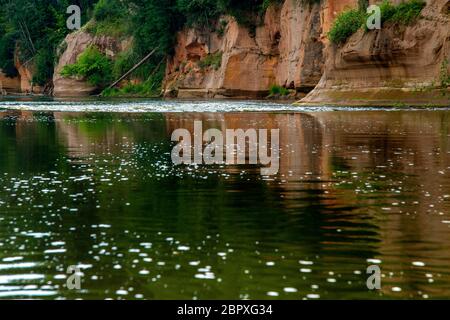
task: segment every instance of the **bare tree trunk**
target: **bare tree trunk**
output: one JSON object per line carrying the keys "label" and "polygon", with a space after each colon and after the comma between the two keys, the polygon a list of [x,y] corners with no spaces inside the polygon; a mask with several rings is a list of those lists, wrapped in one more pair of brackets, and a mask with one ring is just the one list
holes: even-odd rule
{"label": "bare tree trunk", "polygon": [[155,53],[158,48],[156,48],[153,50],[145,57],[138,63],[122,76],[112,84],[108,87],[108,89],[112,89],[113,88],[124,79],[139,67],[145,62]]}
{"label": "bare tree trunk", "polygon": [[27,26],[26,22],[21,22],[24,24],[26,32],[27,32],[29,42],[30,42],[34,55],[36,52],[36,50],[33,42],[31,38],[31,35]]}

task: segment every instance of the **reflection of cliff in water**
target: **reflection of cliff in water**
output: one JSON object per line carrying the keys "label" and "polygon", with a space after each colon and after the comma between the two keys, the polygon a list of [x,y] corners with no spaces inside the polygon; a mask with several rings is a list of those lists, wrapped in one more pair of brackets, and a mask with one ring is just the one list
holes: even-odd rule
{"label": "reflection of cliff in water", "polygon": [[[177,129],[182,128],[186,129],[193,134],[194,130],[194,121],[201,121],[203,125],[203,131],[213,128],[220,129],[224,136],[227,129],[235,130],[240,129],[245,131],[249,129],[266,129],[269,131],[273,129],[280,129],[280,170],[278,176],[287,180],[295,180],[306,173],[313,172],[316,174],[327,175],[327,169],[325,165],[327,159],[323,157],[321,145],[322,145],[322,129],[320,124],[312,115],[296,113],[295,114],[287,113],[274,114],[258,113],[192,113],[188,114],[174,113],[167,113],[166,120],[167,136],[171,136],[172,132]],[[312,157],[310,150],[312,150],[314,157]],[[231,170],[237,169],[235,168],[228,168]]]}
{"label": "reflection of cliff in water", "polygon": [[[386,269],[393,272],[392,281],[397,281],[401,276],[397,271],[416,260],[423,261],[436,267],[438,274],[449,273],[442,267],[450,264],[450,254],[441,244],[450,242],[448,225],[443,222],[450,209],[449,150],[449,115],[445,112],[334,112],[332,113],[296,114],[172,114],[166,115],[167,137],[176,128],[186,128],[192,132],[194,120],[202,120],[204,128],[235,129],[262,128],[267,129],[280,128],[280,143],[281,149],[280,172],[276,180],[267,182],[268,186],[281,198],[277,200],[289,215],[282,218],[291,224],[303,224],[299,230],[303,239],[310,241],[309,248],[316,248],[313,252],[318,253],[325,249],[351,255],[359,247],[361,256],[381,258]],[[402,263],[394,257],[402,255]]]}

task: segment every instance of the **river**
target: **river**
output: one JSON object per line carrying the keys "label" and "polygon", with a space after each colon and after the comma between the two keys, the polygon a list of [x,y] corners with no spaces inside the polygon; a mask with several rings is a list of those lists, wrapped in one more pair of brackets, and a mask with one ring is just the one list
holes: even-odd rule
{"label": "river", "polygon": [[[0,298],[89,299],[327,299],[438,299],[450,297],[450,127],[450,111],[325,108],[297,108],[287,104],[230,101],[214,102],[144,101],[67,101],[0,99]],[[176,166],[171,162],[171,133],[178,128],[192,128],[194,121],[201,121],[205,128],[235,129],[242,128],[280,129],[280,161],[277,175],[268,177],[260,175],[260,167],[252,165],[220,165]],[[378,265],[382,274],[380,290],[368,290],[366,268]],[[82,287],[73,291],[67,287],[69,265],[78,268]]]}

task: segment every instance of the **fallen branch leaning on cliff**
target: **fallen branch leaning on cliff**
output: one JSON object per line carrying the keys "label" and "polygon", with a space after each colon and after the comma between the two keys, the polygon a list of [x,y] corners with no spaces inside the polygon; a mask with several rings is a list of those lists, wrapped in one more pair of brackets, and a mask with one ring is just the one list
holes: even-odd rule
{"label": "fallen branch leaning on cliff", "polygon": [[111,89],[113,88],[129,75],[138,68],[150,58],[156,51],[160,47],[158,47],[154,49],[138,63],[134,66],[122,76],[108,87],[107,89]]}

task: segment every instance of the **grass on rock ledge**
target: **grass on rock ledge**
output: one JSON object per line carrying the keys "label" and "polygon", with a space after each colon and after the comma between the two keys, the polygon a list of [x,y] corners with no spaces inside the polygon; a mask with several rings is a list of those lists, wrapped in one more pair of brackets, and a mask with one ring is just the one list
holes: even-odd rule
{"label": "grass on rock ledge", "polygon": [[214,54],[209,54],[201,60],[198,62],[198,66],[202,69],[207,69],[211,67],[215,70],[219,70],[221,66],[223,53],[219,51],[220,52],[212,53]]}
{"label": "grass on rock ledge", "polygon": [[290,90],[284,87],[277,85],[272,85],[269,90],[269,98],[276,97],[283,97],[287,96],[291,93]]}

